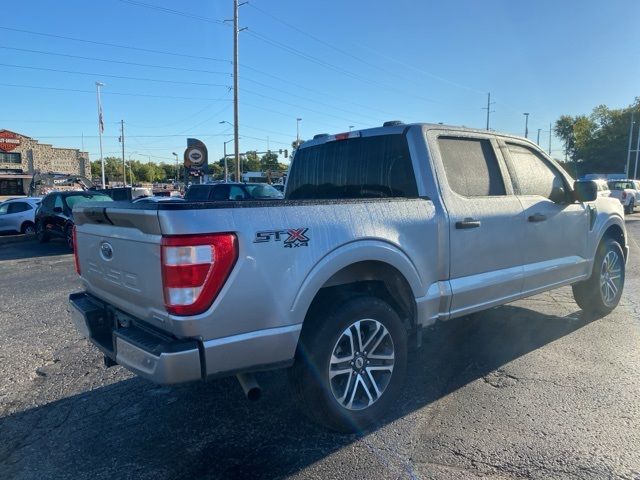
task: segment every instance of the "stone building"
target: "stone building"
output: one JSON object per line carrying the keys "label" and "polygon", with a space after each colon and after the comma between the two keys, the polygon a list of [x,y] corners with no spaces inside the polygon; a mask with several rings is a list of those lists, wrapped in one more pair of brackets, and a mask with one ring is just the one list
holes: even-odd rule
{"label": "stone building", "polygon": [[81,175],[91,178],[90,163],[88,153],[72,148],[60,148],[47,144],[40,143],[33,138],[7,130],[0,129],[0,196],[28,195],[30,181],[34,172],[38,171],[42,173],[54,172],[59,173]]}

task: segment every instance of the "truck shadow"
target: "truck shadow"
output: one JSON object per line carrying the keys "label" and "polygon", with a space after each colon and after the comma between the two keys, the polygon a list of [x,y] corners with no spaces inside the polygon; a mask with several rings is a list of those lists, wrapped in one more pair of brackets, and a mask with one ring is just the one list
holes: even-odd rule
{"label": "truck shadow", "polygon": [[[138,378],[130,379],[12,415],[0,420],[0,470],[5,478],[125,478],[275,478],[295,473],[355,441],[361,435],[337,435],[310,424],[302,415],[289,394],[284,371],[264,373],[259,378],[264,389],[263,399],[255,404],[246,401],[236,380],[231,378],[214,382],[171,387],[158,387]],[[412,355],[405,388],[395,407],[376,429],[423,408],[469,383],[482,378],[511,361],[577,330],[589,323],[577,314],[561,317],[546,315],[516,306],[504,306],[483,313],[438,324],[425,332],[423,347]]]}
{"label": "truck shadow", "polygon": [[25,236],[22,240],[11,243],[3,243],[0,237],[0,262],[6,260],[16,260],[40,257],[46,257],[66,255],[71,255],[71,252],[63,239],[52,239],[47,243],[41,244],[34,238]]}

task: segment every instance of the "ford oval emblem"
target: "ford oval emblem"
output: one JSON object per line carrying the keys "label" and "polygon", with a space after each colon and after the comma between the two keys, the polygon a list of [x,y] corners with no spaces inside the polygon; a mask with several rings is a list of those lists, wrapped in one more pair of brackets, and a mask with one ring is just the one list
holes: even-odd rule
{"label": "ford oval emblem", "polygon": [[100,247],[100,251],[101,255],[104,260],[111,260],[113,256],[113,249],[111,245],[107,242],[103,242]]}

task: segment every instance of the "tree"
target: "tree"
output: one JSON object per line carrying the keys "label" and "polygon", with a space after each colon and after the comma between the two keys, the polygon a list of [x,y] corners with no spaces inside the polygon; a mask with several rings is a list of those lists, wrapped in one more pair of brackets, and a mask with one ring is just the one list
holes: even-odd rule
{"label": "tree", "polygon": [[564,143],[567,160],[573,162],[573,170],[580,175],[587,173],[617,173],[624,172],[626,168],[627,146],[631,112],[640,110],[640,98],[636,98],[634,103],[626,108],[618,109],[612,109],[604,105],[596,106],[589,116],[583,115],[572,116],[566,115],[561,116],[556,122],[554,132]]}
{"label": "tree", "polygon": [[263,155],[260,160],[260,166],[262,171],[271,170],[278,170],[278,155],[272,152],[270,152]]}
{"label": "tree", "polygon": [[296,140],[292,141],[291,146],[292,146],[292,150],[296,150],[303,142],[304,144],[304,140],[300,139],[301,140]]}
{"label": "tree", "polygon": [[261,171],[261,165],[259,157],[255,151],[247,152],[243,161],[243,171]]}

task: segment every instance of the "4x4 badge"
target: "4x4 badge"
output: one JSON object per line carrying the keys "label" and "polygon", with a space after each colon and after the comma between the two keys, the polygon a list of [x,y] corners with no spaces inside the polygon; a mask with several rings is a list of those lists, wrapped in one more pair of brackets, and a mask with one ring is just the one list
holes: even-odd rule
{"label": "4x4 badge", "polygon": [[283,246],[286,248],[291,248],[304,246],[308,246],[310,239],[307,235],[308,228],[299,228],[295,229],[288,229],[264,231],[257,232],[253,243],[265,243],[273,241],[278,242],[283,241]]}

